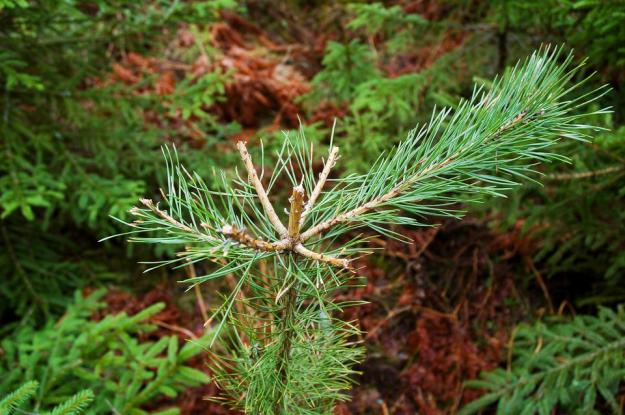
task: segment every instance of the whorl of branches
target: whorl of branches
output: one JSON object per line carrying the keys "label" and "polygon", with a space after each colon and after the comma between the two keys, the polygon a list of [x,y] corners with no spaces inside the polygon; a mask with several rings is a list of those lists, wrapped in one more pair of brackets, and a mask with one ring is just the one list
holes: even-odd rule
{"label": "whorl of branches", "polygon": [[[162,206],[148,199],[131,211],[137,220],[128,224],[132,242],[184,245],[177,259],[160,262],[157,266],[206,260],[216,263],[214,272],[185,280],[193,285],[229,274],[237,275],[237,284],[216,312],[220,318],[218,332],[229,322],[229,347],[235,349],[233,357],[223,358],[218,369],[218,379],[234,400],[234,405],[256,413],[291,413],[330,412],[335,400],[345,398],[343,391],[349,387],[352,365],[361,354],[348,340],[358,333],[358,329],[333,317],[346,305],[332,302],[334,290],[347,286],[355,271],[351,266],[353,257],[367,253],[362,247],[363,237],[347,232],[365,226],[390,237],[402,238],[392,230],[394,225],[420,226],[425,216],[462,216],[455,207],[463,194],[475,199],[485,195],[499,195],[529,175],[537,162],[567,159],[550,151],[550,146],[559,139],[585,140],[589,126],[583,124],[578,109],[599,96],[600,90],[571,99],[569,95],[583,83],[568,86],[580,67],[571,68],[572,54],[563,55],[560,49],[546,47],[494,80],[488,91],[476,87],[470,99],[461,102],[454,111],[447,109],[433,112],[430,122],[413,130],[406,139],[387,154],[382,154],[366,173],[331,179],[331,171],[338,159],[339,150],[332,142],[323,169],[317,176],[314,167],[314,150],[303,134],[293,138],[287,135],[266,179],[264,167],[266,163],[262,148],[259,173],[243,141],[237,145],[246,173],[229,182],[224,172],[216,172],[218,187],[210,190],[201,178],[180,166],[175,153],[166,148],[168,182]],[[278,183],[291,182],[290,203],[281,203],[272,193]],[[251,312],[244,313],[232,305],[242,300]],[[290,204],[288,226],[279,213]],[[325,358],[314,360],[315,352]],[[237,300],[244,290],[246,299]],[[342,157],[358,157],[354,153]]]}

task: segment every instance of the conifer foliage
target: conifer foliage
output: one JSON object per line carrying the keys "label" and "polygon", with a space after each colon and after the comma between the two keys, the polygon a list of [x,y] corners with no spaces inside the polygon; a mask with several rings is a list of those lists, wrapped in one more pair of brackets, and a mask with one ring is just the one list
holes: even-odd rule
{"label": "conifer foliage", "polygon": [[603,307],[597,316],[577,316],[571,321],[553,320],[532,325],[519,326],[513,337],[514,361],[509,369],[498,369],[492,372],[483,373],[481,379],[467,382],[467,386],[488,390],[487,394],[465,407],[461,413],[466,415],[474,413],[493,402],[497,402],[497,414],[521,413],[528,414],[551,414],[557,408],[580,414],[599,414],[602,407],[614,414],[623,414],[618,396],[625,372],[625,357],[622,352],[625,345],[625,309],[621,306],[615,311]]}
{"label": "conifer foliage", "polygon": [[[38,381],[29,381],[21,386],[17,389],[9,394],[0,401],[0,415],[11,415],[17,411],[24,412],[20,408],[35,394],[39,386]],[[93,401],[94,396],[92,390],[83,390],[74,395],[64,402],[57,406],[47,413],[49,415],[77,415],[82,414],[84,409]]]}
{"label": "conifer foliage", "polygon": [[[0,369],[5,375],[0,380],[0,395],[9,394],[5,401],[6,408],[14,407],[32,395],[33,407],[42,410],[51,410],[50,414],[72,414],[93,398],[93,392],[97,397],[89,407],[87,413],[118,413],[139,415],[147,413],[142,406],[161,396],[173,398],[181,391],[207,383],[209,378],[205,373],[188,365],[188,361],[202,351],[208,337],[190,341],[180,348],[177,336],[163,336],[157,341],[141,341],[139,336],[154,331],[156,327],[149,320],[165,307],[163,303],[156,303],[131,316],[124,313],[106,315],[101,321],[92,321],[92,314],[105,306],[101,299],[106,291],[100,290],[88,296],[76,293],[74,302],[58,322],[50,320],[42,330],[36,330],[29,326],[22,326],[10,337],[4,339],[0,344],[3,354]],[[179,409],[174,407],[167,410],[168,415],[177,414]],[[75,395],[76,391],[86,387],[91,389]],[[24,381],[29,381],[24,386],[10,393]]]}
{"label": "conifer foliage", "polygon": [[[127,77],[129,71],[114,62],[124,57],[161,53],[147,47],[182,23],[208,23],[215,20],[220,8],[234,6],[228,1],[190,2],[82,1],[0,1],[0,251],[1,277],[5,282],[0,290],[0,315],[54,315],[62,312],[73,291],[87,284],[87,274],[92,280],[107,278],[101,264],[95,266],[89,261],[65,261],[60,258],[84,257],[85,249],[75,250],[75,238],[62,238],[73,230],[79,234],[98,233],[84,238],[90,242],[113,231],[108,215],[123,216],[150,183],[157,179],[157,173],[151,164],[168,132],[149,126],[142,110],[155,110],[163,115],[169,110],[179,112],[183,117],[196,116],[198,105],[208,105],[223,94],[223,76],[212,72],[199,79],[186,79],[179,82],[169,98],[153,94],[137,94],[140,86],[106,82],[106,75],[111,71]],[[211,119],[202,124],[208,131],[217,123]],[[44,291],[51,291],[51,296],[41,295]],[[153,74],[148,82],[156,82]]]}
{"label": "conifer foliage", "polygon": [[[332,170],[339,159],[339,149],[332,141],[322,169],[317,175],[313,167],[317,155],[303,133],[293,137],[286,135],[282,147],[271,164],[263,157],[254,163],[243,141],[237,145],[245,171],[231,181],[222,172],[216,172],[218,186],[210,189],[201,177],[180,165],[175,152],[165,150],[169,181],[161,202],[145,199],[130,212],[136,217],[128,232],[133,242],[179,246],[178,258],[157,264],[186,266],[187,262],[210,261],[216,265],[213,272],[184,281],[192,286],[230,274],[236,275],[236,285],[213,315],[219,342],[229,352],[213,360],[217,381],[229,397],[230,404],[251,414],[294,414],[331,413],[336,400],[344,399],[362,352],[358,345],[359,331],[352,323],[340,320],[342,310],[356,304],[333,301],[335,293],[356,283],[354,259],[366,253],[365,238],[354,230],[367,227],[387,236],[402,239],[393,229],[393,225],[424,225],[424,216],[462,216],[455,206],[463,194],[475,200],[484,195],[498,195],[532,172],[535,162],[567,159],[550,151],[550,146],[559,139],[584,140],[589,128],[575,110],[597,97],[596,92],[572,99],[570,93],[580,85],[568,85],[579,67],[571,67],[572,57],[555,48],[543,48],[493,82],[490,90],[475,89],[471,98],[460,103],[455,111],[444,109],[433,112],[430,122],[413,130],[406,139],[387,154],[382,154],[366,173],[355,173],[333,180]],[[280,188],[290,187],[289,204],[279,202]],[[288,218],[283,221],[283,208],[287,206]],[[354,153],[340,155],[344,158],[357,157]]]}

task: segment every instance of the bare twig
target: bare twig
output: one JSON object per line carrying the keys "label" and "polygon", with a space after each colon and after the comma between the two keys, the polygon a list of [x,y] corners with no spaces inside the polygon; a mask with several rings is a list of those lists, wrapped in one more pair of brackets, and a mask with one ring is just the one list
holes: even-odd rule
{"label": "bare twig", "polygon": [[564,173],[555,174],[547,175],[546,178],[550,180],[559,181],[582,179],[592,178],[597,176],[604,175],[621,171],[625,170],[625,166],[621,165],[616,165],[600,169],[582,172]]}
{"label": "bare twig", "polygon": [[377,334],[379,330],[398,315],[411,310],[413,306],[409,305],[398,308],[392,309],[387,315],[387,316],[380,321],[371,329],[366,333],[365,338],[366,339],[374,338]]}
{"label": "bare twig", "polygon": [[[209,321],[209,318],[206,305],[204,301],[202,292],[199,284],[194,284],[194,290],[195,294],[197,303],[200,310],[200,313],[204,322]],[[194,265],[190,260],[186,260],[189,264],[186,269],[187,275],[189,279],[193,279],[197,277]]]}
{"label": "bare twig", "polygon": [[[300,243],[303,239],[303,235],[300,235],[300,228],[304,211],[304,190],[302,186],[296,186],[290,199],[291,209],[288,229],[284,227],[277,215],[256,172],[249,153],[244,143],[240,141],[237,146],[248,172],[249,180],[253,183],[260,201],[268,218],[283,239],[274,242],[270,242],[256,238],[245,231],[233,225],[224,225],[219,232],[256,251],[272,252],[290,250],[308,258],[335,266],[350,269],[350,260],[326,255],[309,250]],[[178,229],[214,240],[213,236],[205,234],[178,221],[155,205],[151,199],[141,199],[141,203],[160,217]],[[318,196],[338,153],[338,148],[333,147],[323,172],[320,175],[320,179],[311,198],[310,207]],[[344,214],[331,220],[331,226],[343,220]],[[142,215],[140,209],[134,208],[130,212],[138,217]],[[210,225],[202,223],[202,227],[211,229]],[[363,205],[366,210],[371,203]]]}
{"label": "bare twig", "polygon": [[[304,190],[302,186],[295,186],[290,199],[291,204],[289,224],[286,238],[275,242],[269,242],[256,238],[245,231],[233,225],[226,225],[222,227],[221,233],[231,238],[248,247],[259,251],[272,252],[290,250],[308,258],[318,261],[327,263],[333,266],[350,269],[350,260],[326,255],[312,251],[304,247],[300,242],[300,226],[303,209]],[[206,227],[210,226],[202,222],[201,226]]]}
{"label": "bare twig", "polygon": [[294,251],[303,256],[320,262],[324,262],[330,264],[330,265],[347,269],[351,269],[349,259],[341,258],[336,257],[315,252],[308,249],[301,244],[298,244],[293,247]]}
{"label": "bare twig", "polygon": [[[197,235],[206,240],[216,241],[217,240],[213,236],[203,233],[184,224],[176,220],[165,211],[158,208],[151,199],[144,199],[140,199],[141,203],[160,217],[177,228],[186,232],[191,233]],[[136,207],[134,207],[128,212],[136,216],[142,216],[141,210]]]}
{"label": "bare twig", "polygon": [[[221,233],[233,239],[246,246],[259,251],[267,251],[267,252],[284,250],[289,248],[290,244],[288,239],[283,240],[272,243],[253,237],[244,230],[232,225],[224,225],[221,230]],[[209,225],[203,224],[201,226],[207,226]]]}
{"label": "bare twig", "polygon": [[552,314],[554,314],[555,310],[552,299],[546,284],[541,274],[537,269],[534,264],[533,260],[531,258],[527,257],[525,261],[527,265],[530,269],[536,278],[538,284],[541,289],[546,300],[549,311]]}
{"label": "bare twig", "polygon": [[306,216],[310,211],[316,201],[320,195],[322,190],[331,170],[334,166],[338,157],[339,149],[338,147],[332,147],[329,153],[328,158],[321,173],[319,175],[319,179],[315,187],[312,192],[310,197],[305,206],[304,210],[302,214],[300,223],[304,223],[303,222]]}
{"label": "bare twig", "polygon": [[[220,231],[225,235],[248,247],[258,251],[269,252],[274,252],[290,250],[310,259],[330,264],[330,265],[342,268],[351,269],[349,260],[328,255],[321,254],[310,250],[306,248],[300,243],[298,237],[284,239],[271,243],[254,237],[250,235],[245,231],[231,225],[225,225]],[[202,226],[208,226],[203,223]]]}
{"label": "bare twig", "polygon": [[244,142],[240,141],[236,144],[245,166],[248,173],[248,177],[254,186],[257,194],[269,221],[271,222],[277,232],[278,232],[282,238],[287,236],[287,230],[278,217],[270,202],[267,194],[258,176],[248,151]]}
{"label": "bare twig", "polygon": [[[172,217],[166,212],[158,208],[151,199],[141,198],[140,202],[149,209],[168,222],[178,228],[187,232],[197,234],[197,231],[182,223],[176,220]],[[133,208],[128,212],[136,216],[141,216],[140,210],[136,208]]]}
{"label": "bare twig", "polygon": [[290,202],[290,209],[288,229],[288,237],[293,240],[298,240],[300,233],[300,226],[303,215],[303,207],[304,191],[303,187],[300,185],[293,188],[292,195],[289,200]]}
{"label": "bare twig", "polygon": [[190,330],[176,325],[169,324],[159,320],[153,319],[149,321],[157,325],[168,329],[174,331],[181,333],[185,335],[189,338],[194,340],[198,338],[198,336]]}

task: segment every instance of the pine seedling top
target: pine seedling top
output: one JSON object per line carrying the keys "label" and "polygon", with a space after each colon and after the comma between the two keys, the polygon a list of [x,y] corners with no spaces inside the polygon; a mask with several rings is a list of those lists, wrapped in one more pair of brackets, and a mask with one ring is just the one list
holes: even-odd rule
{"label": "pine seedling top", "polygon": [[[367,172],[334,179],[331,171],[340,161],[340,149],[331,142],[320,173],[314,170],[315,150],[302,133],[294,137],[287,135],[270,169],[265,166],[264,150],[255,162],[242,141],[237,144],[243,168],[233,181],[217,171],[219,187],[210,189],[198,175],[187,171],[177,162],[176,153],[165,149],[169,182],[161,203],[146,199],[131,211],[138,219],[130,224],[131,241],[181,246],[178,257],[158,264],[186,264],[206,260],[215,264],[212,272],[183,281],[193,285],[233,274],[231,287],[211,320],[225,353],[212,359],[217,381],[231,399],[227,402],[251,414],[304,414],[331,413],[336,400],[344,399],[353,377],[352,367],[363,355],[356,342],[360,333],[354,324],[340,320],[340,311],[351,304],[334,301],[336,290],[346,287],[357,273],[352,260],[365,252],[363,236],[353,230],[365,227],[392,238],[402,238],[393,227],[424,225],[428,216],[462,216],[456,208],[460,194],[476,199],[484,195],[499,195],[528,176],[537,162],[567,159],[549,149],[559,139],[585,140],[590,127],[583,124],[580,109],[602,93],[572,94],[582,84],[569,85],[581,66],[571,67],[572,55],[547,46],[493,81],[489,89],[476,88],[469,99],[461,101],[455,110],[443,109],[433,113],[429,122],[411,131],[407,138],[388,153],[380,155]],[[286,182],[290,186],[288,201],[280,202]],[[355,153],[341,157],[359,157]]]}

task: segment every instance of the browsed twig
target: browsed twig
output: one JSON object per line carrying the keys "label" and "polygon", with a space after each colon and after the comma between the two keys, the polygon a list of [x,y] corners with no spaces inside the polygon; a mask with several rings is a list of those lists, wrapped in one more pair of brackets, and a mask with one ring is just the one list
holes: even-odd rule
{"label": "browsed twig", "polygon": [[314,260],[327,263],[333,266],[347,269],[351,269],[350,263],[350,259],[340,258],[336,257],[315,252],[310,250],[305,247],[300,243],[297,243],[293,248],[294,251],[303,256]]}
{"label": "browsed twig", "polygon": [[[151,199],[141,198],[140,202],[149,209],[163,219],[177,228],[184,231],[197,235],[207,240],[215,240],[215,238],[190,227],[176,220],[165,211],[158,208]],[[143,216],[140,209],[134,207],[128,212],[136,216]]]}
{"label": "browsed twig", "polygon": [[243,141],[240,141],[236,144],[247,171],[249,180],[251,181],[255,188],[257,194],[269,221],[271,222],[277,232],[278,232],[282,238],[287,236],[287,230],[278,217],[270,202],[267,194],[259,178],[252,162],[251,157]]}
{"label": "browsed twig", "polygon": [[293,188],[292,195],[289,200],[290,202],[290,209],[288,229],[288,237],[293,240],[299,239],[300,231],[300,226],[302,218],[303,212],[303,207],[304,191],[303,187],[300,185]]}
{"label": "browsed twig", "polygon": [[319,175],[319,179],[315,187],[312,192],[310,197],[306,204],[303,212],[301,217],[300,224],[303,223],[306,216],[310,211],[316,201],[320,195],[322,190],[331,170],[334,166],[338,157],[339,149],[338,147],[332,147],[329,153],[328,158],[321,173]]}
{"label": "browsed twig", "polygon": [[[298,235],[293,238],[289,238],[271,243],[251,236],[246,231],[231,225],[226,225],[220,230],[223,234],[250,248],[254,249],[258,251],[271,252],[290,250],[310,259],[327,263],[333,266],[350,269],[350,261],[346,259],[318,253],[305,248],[298,240]],[[208,226],[203,223],[202,226]]]}
{"label": "browsed twig", "polygon": [[[271,243],[254,237],[250,235],[244,230],[232,225],[224,225],[221,230],[221,233],[233,239],[246,246],[256,250],[269,252],[274,251],[281,251],[289,248],[289,240],[283,240]],[[205,223],[201,225],[208,227]]]}

